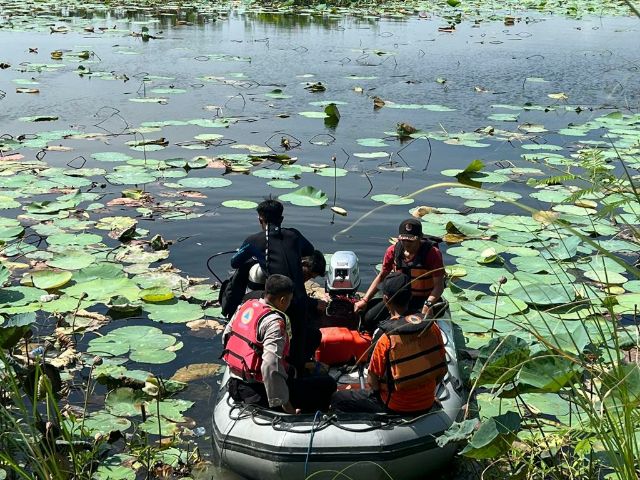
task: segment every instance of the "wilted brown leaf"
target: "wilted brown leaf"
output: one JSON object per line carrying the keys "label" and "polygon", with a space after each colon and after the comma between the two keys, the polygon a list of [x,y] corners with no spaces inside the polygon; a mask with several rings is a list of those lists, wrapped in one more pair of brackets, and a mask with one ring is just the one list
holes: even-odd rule
{"label": "wilted brown leaf", "polygon": [[171,380],[188,383],[192,381],[210,377],[217,374],[223,366],[221,364],[205,363],[198,363],[185,366],[176,371],[176,372],[171,378]]}
{"label": "wilted brown leaf", "polygon": [[186,323],[186,325],[190,330],[191,335],[202,338],[213,338],[220,334],[224,329],[224,325],[214,320],[206,320],[202,319]]}

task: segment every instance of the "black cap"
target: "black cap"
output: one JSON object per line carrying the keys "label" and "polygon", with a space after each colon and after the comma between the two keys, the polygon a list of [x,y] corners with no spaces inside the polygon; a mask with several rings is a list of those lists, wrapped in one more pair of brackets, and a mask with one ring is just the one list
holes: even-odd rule
{"label": "black cap", "polygon": [[411,280],[409,276],[401,272],[392,272],[383,280],[382,289],[383,294],[390,298],[394,298],[396,295],[401,296],[405,295],[402,292],[410,293],[410,284]]}
{"label": "black cap", "polygon": [[414,240],[422,237],[422,226],[421,221],[414,218],[410,218],[402,222],[399,227],[399,231],[398,240]]}

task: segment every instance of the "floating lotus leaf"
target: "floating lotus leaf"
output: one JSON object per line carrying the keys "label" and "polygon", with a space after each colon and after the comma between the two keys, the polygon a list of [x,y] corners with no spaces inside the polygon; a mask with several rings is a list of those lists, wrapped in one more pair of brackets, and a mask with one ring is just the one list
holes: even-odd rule
{"label": "floating lotus leaf", "polygon": [[52,235],[47,238],[47,242],[51,245],[61,245],[86,246],[102,242],[102,238],[100,235],[85,233],[77,234],[62,233],[58,234]]}
{"label": "floating lotus leaf", "polygon": [[40,296],[47,295],[46,291],[38,288],[18,286],[14,287],[0,288],[0,305],[5,306],[9,304],[13,306],[24,306],[32,303],[36,303],[40,301]]}
{"label": "floating lotus leaf", "polygon": [[211,377],[219,373],[223,366],[224,365],[209,363],[201,363],[197,364],[193,364],[180,368],[170,379],[183,382],[189,382]]}
{"label": "floating lotus leaf", "polygon": [[621,274],[614,271],[597,269],[599,270],[589,270],[585,271],[584,275],[591,280],[604,284],[609,285],[618,285],[623,284],[629,280]]}
{"label": "floating lotus leaf", "polygon": [[118,152],[98,152],[100,153],[95,153],[90,156],[98,161],[107,162],[124,162],[133,158],[126,154]]}
{"label": "floating lotus leaf", "polygon": [[[131,423],[128,419],[115,416],[103,411],[91,414],[84,418],[84,420],[76,420],[74,426],[80,427],[81,422],[86,430],[92,435],[98,434],[107,435],[113,431],[126,431],[131,427]],[[133,478],[129,476],[123,478]]]}
{"label": "floating lotus leaf", "polygon": [[381,152],[358,152],[353,154],[355,157],[362,158],[366,159],[389,158],[390,154],[389,153],[380,151]]}
{"label": "floating lotus leaf", "polygon": [[47,264],[52,267],[67,270],[79,270],[89,266],[96,261],[96,257],[81,250],[74,250],[68,249],[54,255],[52,259],[47,261]]}
{"label": "floating lotus leaf", "polygon": [[150,251],[146,250],[143,245],[128,245],[128,246],[121,248],[114,258],[118,261],[126,263],[134,263],[147,264],[159,261],[165,259],[169,256],[168,250]]}
{"label": "floating lotus leaf", "polygon": [[204,317],[204,311],[199,305],[180,300],[168,302],[163,302],[152,304],[145,304],[143,308],[149,313],[149,318],[155,321],[167,323],[184,323]]}
{"label": "floating lotus leaf", "polygon": [[162,418],[158,419],[154,416],[150,416],[146,421],[138,425],[139,429],[150,434],[158,435],[160,431],[163,435],[172,436],[178,433],[178,427],[176,423],[166,419]]}
{"label": "floating lotus leaf", "polygon": [[113,263],[102,263],[98,262],[81,270],[73,272],[73,280],[77,283],[82,283],[97,279],[109,279],[125,277],[125,275],[120,265]]}
{"label": "floating lotus leaf", "polygon": [[278,169],[280,170],[272,169],[260,169],[253,172],[252,171],[252,175],[261,178],[276,179],[283,180],[292,179],[298,176],[300,172],[296,170],[292,170]]}
{"label": "floating lotus leaf", "polygon": [[130,300],[135,300],[139,297],[140,291],[133,281],[127,278],[118,278],[104,279],[100,278],[77,284],[63,290],[70,297],[80,298],[85,294],[89,300],[107,301],[113,297],[122,296]]}
{"label": "floating lotus leaf", "polygon": [[119,356],[130,352],[130,358],[135,361],[150,363],[167,363],[175,359],[175,352],[169,349],[176,344],[176,339],[173,335],[164,334],[161,330],[154,327],[134,326],[126,326],[111,331],[105,336],[90,340],[87,352],[105,356]]}
{"label": "floating lotus leaf", "polygon": [[[144,171],[123,171],[121,172],[113,172],[106,175],[105,177],[110,183],[118,185],[140,185],[156,181],[156,176],[150,172]],[[137,146],[132,148],[138,148]]]}
{"label": "floating lotus leaf", "polygon": [[316,174],[320,176],[327,177],[343,177],[347,175],[348,171],[344,169],[340,168],[336,168],[328,167],[329,168],[324,168],[317,171]]}
{"label": "floating lotus leaf", "polygon": [[528,308],[527,304],[523,301],[516,298],[510,298],[486,296],[482,299],[462,304],[462,309],[468,313],[481,318],[505,318],[517,313],[524,311]]}
{"label": "floating lotus leaf", "polygon": [[215,302],[218,298],[219,291],[211,285],[205,284],[201,284],[188,287],[182,294],[186,298],[193,298],[197,300]]}
{"label": "floating lotus leaf", "polygon": [[323,191],[310,186],[306,187],[303,187],[293,192],[279,196],[280,200],[289,202],[295,205],[302,206],[323,206],[329,199]]}
{"label": "floating lotus leaf", "polygon": [[92,477],[96,480],[135,480],[136,476],[136,470],[129,466],[125,466],[125,462],[128,465],[133,465],[136,459],[131,456],[123,454],[118,454],[101,461]]}
{"label": "floating lotus leaf", "polygon": [[510,296],[524,301],[532,305],[555,305],[568,303],[574,301],[576,294],[571,284],[566,285],[560,284],[553,285],[543,284],[527,284],[510,291]]}
{"label": "floating lotus leaf", "polygon": [[299,186],[297,183],[291,181],[285,180],[274,180],[267,182],[267,186],[268,185],[274,188],[283,189],[291,189],[295,188]]}
{"label": "floating lotus leaf", "polygon": [[396,205],[404,205],[411,204],[416,201],[412,198],[405,197],[394,194],[379,194],[371,197],[372,200],[383,203],[387,204]]}
{"label": "floating lotus leaf", "polygon": [[166,287],[159,286],[157,287],[153,287],[139,291],[140,298],[147,302],[155,303],[156,302],[162,302],[170,300],[174,298],[174,294],[172,290]]}
{"label": "floating lotus leaf", "polygon": [[129,417],[141,414],[141,406],[145,401],[145,395],[139,390],[135,390],[131,388],[119,388],[109,392],[106,397],[105,402],[105,408],[110,414],[121,417]]}
{"label": "floating lotus leaf", "polygon": [[146,289],[154,287],[167,287],[180,292],[184,291],[189,286],[189,281],[176,273],[170,272],[157,271],[151,272],[145,271],[144,273],[136,275],[133,279],[140,287]]}
{"label": "floating lotus leaf", "polygon": [[188,188],[198,189],[205,188],[220,188],[228,186],[232,184],[230,180],[222,178],[216,177],[190,177],[181,179],[177,183],[183,187]]}
{"label": "floating lotus leaf", "polygon": [[68,283],[72,277],[72,272],[66,271],[44,270],[38,270],[27,274],[27,277],[35,287],[45,290],[54,289],[61,287]]}
{"label": "floating lotus leaf", "polygon": [[323,111],[305,111],[303,112],[299,112],[298,114],[307,118],[320,119],[321,119],[329,118],[329,115]]}
{"label": "floating lotus leaf", "polygon": [[222,202],[222,205],[229,208],[244,209],[255,209],[258,205],[256,202],[244,200],[227,200]]}
{"label": "floating lotus leaf", "polygon": [[357,143],[362,146],[376,148],[383,148],[389,146],[383,139],[377,138],[361,138],[356,140]]}

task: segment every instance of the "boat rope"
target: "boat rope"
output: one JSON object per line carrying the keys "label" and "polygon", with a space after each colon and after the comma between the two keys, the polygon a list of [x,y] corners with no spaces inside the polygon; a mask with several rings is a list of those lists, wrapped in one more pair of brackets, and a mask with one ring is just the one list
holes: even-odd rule
{"label": "boat rope", "polygon": [[308,464],[312,448],[315,431],[315,425],[318,418],[322,413],[320,410],[316,411],[312,425],[310,438],[308,447],[307,452],[305,457],[304,474],[304,478],[308,478]]}

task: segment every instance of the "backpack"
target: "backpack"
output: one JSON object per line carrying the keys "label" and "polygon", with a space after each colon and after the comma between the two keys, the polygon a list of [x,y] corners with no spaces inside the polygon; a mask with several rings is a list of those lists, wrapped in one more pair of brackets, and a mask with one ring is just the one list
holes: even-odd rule
{"label": "backpack", "polygon": [[246,292],[249,279],[249,271],[255,262],[246,262],[235,271],[230,278],[223,281],[219,290],[218,300],[222,309],[222,313],[225,318],[230,319],[240,305]]}

